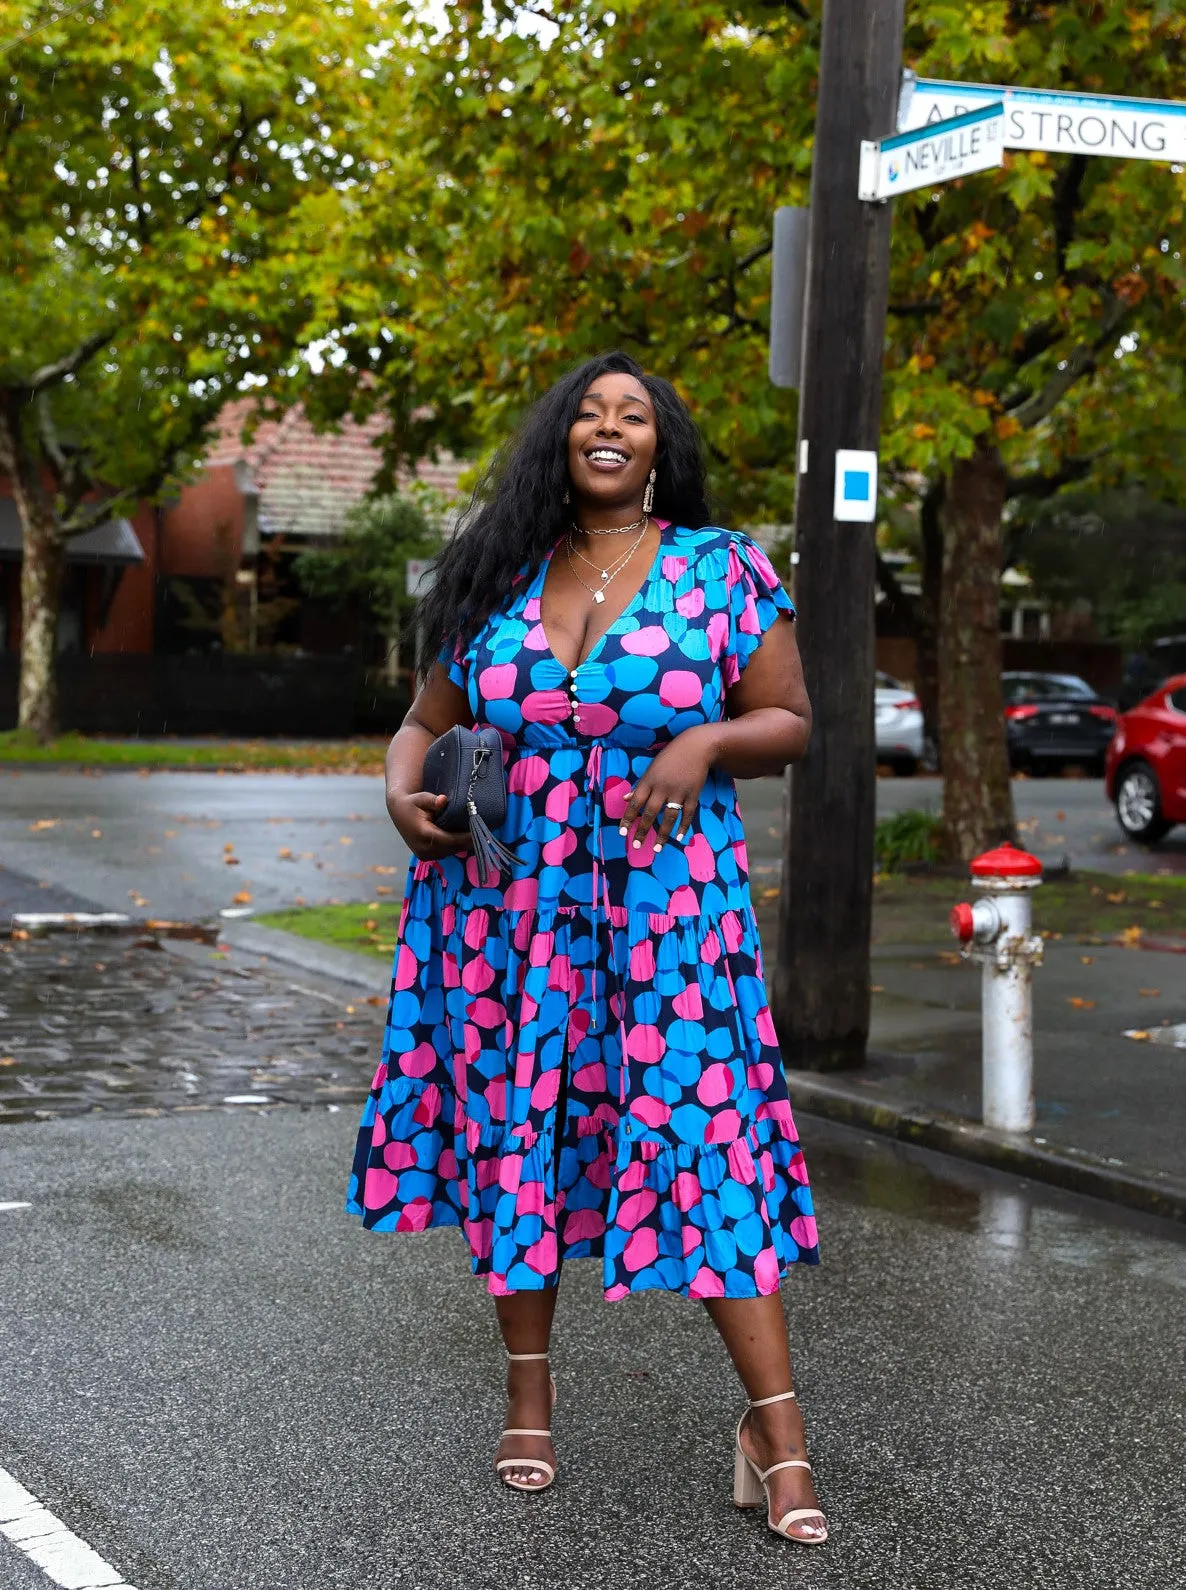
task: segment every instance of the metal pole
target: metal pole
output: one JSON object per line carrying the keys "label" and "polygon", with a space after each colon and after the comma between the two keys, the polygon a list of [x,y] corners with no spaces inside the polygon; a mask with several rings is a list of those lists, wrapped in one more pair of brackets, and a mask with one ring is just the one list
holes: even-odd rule
{"label": "metal pole", "polygon": [[777,963],[771,981],[774,1017],[788,1063],[826,1070],[863,1064],[869,1021],[875,762],[873,706],[875,553],[873,523],[836,522],[833,509],[837,450],[876,449],[880,430],[881,374],[888,290],[890,210],[857,199],[861,141],[893,133],[900,82],[904,0],[825,0],[811,196],[811,220],[800,410],[795,538],[800,640],[816,725],[808,756],[793,769],[780,901]]}
{"label": "metal pole", "polygon": [[984,1124],[1002,1131],[1028,1132],[1034,1124],[1032,999],[1032,962],[1027,952],[1031,937],[1031,897],[1028,891],[994,893],[993,899],[1002,921],[1001,933],[984,954],[982,992],[982,1104]]}

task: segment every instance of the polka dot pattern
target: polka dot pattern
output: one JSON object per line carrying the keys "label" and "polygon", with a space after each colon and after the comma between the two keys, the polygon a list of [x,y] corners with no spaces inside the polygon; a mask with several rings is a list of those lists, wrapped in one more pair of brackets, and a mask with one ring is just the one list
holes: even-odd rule
{"label": "polka dot pattern", "polygon": [[657,1287],[695,1298],[768,1295],[791,1264],[819,1259],[811,1196],[768,1006],[735,785],[727,773],[711,772],[683,842],[629,851],[616,823],[627,795],[662,746],[690,725],[721,720],[726,698],[770,627],[794,609],[761,548],[738,532],[662,526],[662,545],[639,592],[571,676],[553,655],[539,615],[547,564],[523,572],[508,601],[462,654],[443,659],[480,722],[502,734],[510,799],[501,836],[521,857],[511,878],[479,877],[472,856],[412,864],[403,902],[383,1053],[362,1119],[347,1207],[371,1230],[394,1231],[460,1226],[470,1247],[472,1267],[494,1295],[555,1285],[564,1259],[599,1258],[607,1299]]}

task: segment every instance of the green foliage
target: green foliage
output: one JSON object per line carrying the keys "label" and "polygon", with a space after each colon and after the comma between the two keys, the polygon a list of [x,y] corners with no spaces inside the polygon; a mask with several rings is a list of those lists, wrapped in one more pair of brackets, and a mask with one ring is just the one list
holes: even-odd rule
{"label": "green foliage", "polygon": [[[724,513],[736,520],[787,520],[791,503],[795,394],[772,390],[766,378],[770,217],[776,205],[807,202],[812,152],[819,8],[718,0],[573,0],[557,9],[555,27],[507,3],[455,5],[437,35],[410,23],[376,87],[380,134],[371,187],[326,196],[330,290],[321,294],[308,334],[332,339],[342,361],[314,398],[332,412],[349,403],[381,403],[395,416],[395,447],[415,457],[429,441],[481,449],[500,437],[558,370],[594,350],[621,343],[680,386],[705,427]],[[1182,174],[1148,162],[1010,153],[1004,168],[896,200],[882,460],[887,487],[906,511],[921,488],[991,432],[1015,478],[1044,493],[1061,479],[1182,485],[1178,367],[1185,352]],[[907,6],[906,62],[928,75],[1163,97],[1186,97],[1186,18],[1178,7],[1135,8],[1123,0],[1075,0],[1057,5],[991,0],[972,6],[915,0]]]}
{"label": "green foliage", "polygon": [[416,598],[406,595],[406,573],[408,560],[430,558],[439,550],[441,538],[439,522],[441,507],[421,490],[416,496],[396,494],[361,502],[348,514],[340,542],[335,546],[302,551],[294,561],[294,571],[304,591],[338,605],[353,597],[361,598],[378,621],[386,626],[394,614],[414,607]]}
{"label": "green foliage", "polygon": [[874,839],[875,864],[879,870],[892,872],[910,864],[936,864],[941,857],[943,828],[942,819],[934,813],[917,809],[907,809],[882,819],[876,825]]}
{"label": "green foliage", "polygon": [[[9,42],[36,25],[37,33],[4,53],[0,116],[0,388],[19,397],[18,440],[53,471],[58,522],[68,529],[92,486],[133,497],[154,491],[197,458],[204,430],[224,401],[290,364],[310,307],[300,281],[319,242],[318,202],[332,185],[355,181],[363,158],[360,128],[371,120],[369,44],[381,19],[364,0],[315,7],[193,0],[181,7],[145,0],[132,9],[100,0],[47,26],[41,0],[0,0],[0,37]],[[24,401],[40,385],[44,401]]]}
{"label": "green foliage", "polygon": [[84,767],[195,768],[252,771],[276,769],[298,769],[311,772],[382,772],[386,741],[349,740],[326,743],[307,742],[293,745],[269,741],[192,741],[99,739],[75,733],[64,734],[44,743],[28,730],[0,731],[0,765],[17,764],[65,765]]}

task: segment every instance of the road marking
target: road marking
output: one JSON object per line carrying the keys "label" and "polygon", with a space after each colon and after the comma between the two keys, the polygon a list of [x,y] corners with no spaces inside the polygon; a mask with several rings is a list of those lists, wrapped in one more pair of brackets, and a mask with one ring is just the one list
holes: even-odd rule
{"label": "road marking", "polygon": [[54,1583],[66,1590],[134,1590],[112,1566],[75,1534],[6,1471],[0,1467],[0,1535],[8,1539]]}
{"label": "road marking", "polygon": [[7,1201],[9,1202],[0,1202],[0,1212],[32,1208],[31,1203],[25,1202]]}

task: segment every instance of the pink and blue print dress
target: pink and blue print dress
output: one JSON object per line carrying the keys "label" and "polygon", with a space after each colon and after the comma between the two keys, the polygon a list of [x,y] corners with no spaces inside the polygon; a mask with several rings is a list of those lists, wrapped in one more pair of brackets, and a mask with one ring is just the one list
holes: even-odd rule
{"label": "pink and blue print dress", "polygon": [[556,1285],[564,1259],[598,1257],[608,1300],[656,1287],[695,1298],[769,1295],[792,1263],[819,1260],[811,1197],[768,1004],[734,779],[711,771],[684,842],[632,850],[618,831],[625,800],[656,752],[684,729],[723,718],[726,696],[773,623],[795,611],[762,549],[739,532],[662,526],[662,544],[639,592],[571,676],[551,652],[539,612],[548,561],[522,578],[464,653],[446,658],[451,680],[466,690],[475,721],[502,734],[510,800],[502,837],[522,860],[510,878],[479,877],[472,856],[412,862],[400,920],[383,1052],[362,1118],[347,1208],[378,1232],[460,1226],[471,1249],[473,1270],[495,1295]]}

